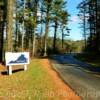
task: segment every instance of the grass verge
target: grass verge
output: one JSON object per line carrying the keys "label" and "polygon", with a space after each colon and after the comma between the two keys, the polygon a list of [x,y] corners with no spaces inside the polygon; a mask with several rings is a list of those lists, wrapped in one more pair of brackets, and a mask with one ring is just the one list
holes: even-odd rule
{"label": "grass verge", "polygon": [[10,100],[52,100],[50,99],[55,100],[60,100],[59,97],[54,97],[52,96],[53,90],[54,92],[56,88],[55,87],[53,81],[52,83],[52,79],[49,75],[45,70],[45,69],[42,68],[42,65],[41,65],[39,60],[37,59],[34,60],[33,59],[28,67],[28,70],[26,71],[20,71],[12,74],[11,76],[3,75],[0,76],[0,100],[7,100],[5,99]]}

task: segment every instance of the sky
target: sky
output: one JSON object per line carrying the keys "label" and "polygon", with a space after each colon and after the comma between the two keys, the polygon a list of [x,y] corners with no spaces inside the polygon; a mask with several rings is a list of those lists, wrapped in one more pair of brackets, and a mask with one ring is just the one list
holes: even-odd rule
{"label": "sky", "polygon": [[68,11],[71,16],[72,17],[69,17],[70,20],[72,20],[68,22],[68,26],[70,30],[71,28],[70,35],[71,36],[67,37],[73,40],[81,40],[82,38],[82,32],[80,28],[79,29],[80,25],[79,24],[80,20],[77,15],[78,13],[77,5],[83,0],[67,0],[67,9]]}

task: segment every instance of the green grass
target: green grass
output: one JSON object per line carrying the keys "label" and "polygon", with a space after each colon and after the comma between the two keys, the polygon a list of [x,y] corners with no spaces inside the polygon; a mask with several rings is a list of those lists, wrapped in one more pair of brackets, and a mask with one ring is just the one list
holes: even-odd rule
{"label": "green grass", "polygon": [[[48,74],[44,68],[43,69],[39,61],[40,60],[32,60],[30,65],[28,66],[28,70],[26,71],[20,71],[12,74],[11,76],[5,75],[0,76],[0,98],[4,98],[2,100],[4,99],[5,100],[5,99],[10,100],[48,100],[49,97],[47,96],[50,96],[49,93],[55,91],[55,88],[54,83],[53,83],[51,78]],[[60,100],[56,98],[58,97],[53,97],[52,100],[57,100],[55,99]]]}
{"label": "green grass", "polygon": [[90,54],[80,54],[74,57],[76,57],[76,58],[89,64],[90,64],[95,67],[100,67],[100,57],[96,55],[92,54],[94,55]]}

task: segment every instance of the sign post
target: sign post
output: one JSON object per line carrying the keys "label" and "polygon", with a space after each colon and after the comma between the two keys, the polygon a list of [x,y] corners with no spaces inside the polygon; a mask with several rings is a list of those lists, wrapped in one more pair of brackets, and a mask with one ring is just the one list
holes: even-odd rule
{"label": "sign post", "polygon": [[11,75],[12,75],[12,66],[8,66],[8,74]]}
{"label": "sign post", "polygon": [[17,65],[23,65],[24,67],[24,71],[28,70],[27,69],[27,65],[29,64],[29,52],[17,52],[19,53],[6,52],[5,57],[6,61],[6,65],[8,68],[7,67],[8,71],[8,74],[11,75],[12,75],[12,69],[13,65],[19,66]]}
{"label": "sign post", "polygon": [[28,70],[27,69],[27,65],[24,65],[24,71]]}

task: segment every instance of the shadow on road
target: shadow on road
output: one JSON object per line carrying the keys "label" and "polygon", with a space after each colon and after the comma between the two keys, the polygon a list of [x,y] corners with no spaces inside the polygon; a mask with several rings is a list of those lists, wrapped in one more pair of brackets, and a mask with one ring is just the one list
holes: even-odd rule
{"label": "shadow on road", "polygon": [[51,64],[52,62],[52,67],[58,74],[65,83],[67,83],[67,85],[69,85],[75,92],[77,94],[83,99],[81,100],[100,100],[100,66],[99,68],[95,68],[92,66],[90,66],[90,65],[80,61],[76,59],[71,55],[54,55],[56,56],[51,56],[50,59]]}
{"label": "shadow on road", "polygon": [[84,62],[80,61],[73,57],[75,56],[71,55],[67,54],[69,55],[58,55],[52,56],[51,55],[50,60],[54,60],[53,61],[58,63],[61,64],[67,65],[70,66],[74,66],[75,67],[84,69],[93,73],[99,74],[100,76],[100,67],[95,67],[91,65]]}

